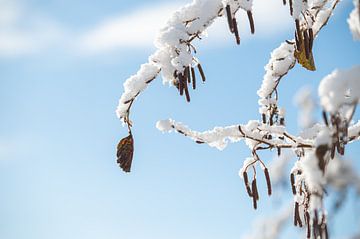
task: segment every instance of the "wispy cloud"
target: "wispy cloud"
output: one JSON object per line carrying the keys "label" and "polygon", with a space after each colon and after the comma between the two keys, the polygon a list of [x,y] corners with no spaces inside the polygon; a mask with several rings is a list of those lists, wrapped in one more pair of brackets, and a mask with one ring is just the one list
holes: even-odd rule
{"label": "wispy cloud", "polygon": [[[181,6],[180,4],[163,4],[165,5],[154,6],[136,11],[128,15],[120,16],[107,19],[102,22],[89,31],[84,34],[80,40],[80,44],[85,51],[96,52],[100,52],[127,47],[147,47],[152,46],[156,33],[166,22],[171,13]],[[256,27],[256,33],[255,37],[261,37],[274,35],[287,29],[291,26],[292,22],[288,12],[288,8],[282,6],[282,2],[277,0],[269,0],[265,1],[254,1],[254,16]],[[207,46],[214,47],[220,44],[227,44],[229,38],[234,37],[229,33],[225,17],[216,21],[208,30],[208,39],[205,40]],[[239,11],[238,16],[239,28],[242,32],[242,37],[246,39],[249,35],[249,29],[247,16],[244,11]]]}
{"label": "wispy cloud", "polygon": [[130,47],[148,47],[153,45],[153,41],[158,31],[164,24],[174,10],[175,11],[181,5],[172,3],[166,3],[165,5],[153,6],[135,11],[127,15],[119,16],[106,19],[93,28],[83,34],[79,40],[83,50],[88,51],[103,51],[112,50],[117,48]]}
{"label": "wispy cloud", "polygon": [[9,0],[0,0],[0,56],[7,57],[36,53],[55,45],[64,44],[65,40],[70,35],[66,35],[62,27],[52,19],[41,15],[41,13],[35,13],[31,11],[24,6],[20,5],[17,1]]}
{"label": "wispy cloud", "polygon": [[[157,32],[166,22],[171,13],[182,5],[178,1],[170,3],[152,5],[126,14],[106,18],[92,27],[78,31],[73,30],[68,26],[64,26],[54,19],[52,19],[21,5],[15,0],[0,0],[0,56],[13,56],[29,54],[40,53],[49,49],[61,47],[70,51],[82,54],[98,54],[110,52],[120,49],[129,48],[147,48],[153,46],[153,40]],[[286,7],[281,6],[281,1],[275,0],[269,0],[267,1],[254,1],[254,16],[256,28],[256,33],[254,37],[258,37],[271,36],[287,29],[291,26],[291,21]],[[220,44],[233,43],[228,39],[233,36],[229,33],[224,19],[219,19],[209,30],[209,38],[203,41],[206,46],[214,47]],[[245,12],[239,11],[238,16],[239,27],[243,39],[248,38],[249,28]]]}

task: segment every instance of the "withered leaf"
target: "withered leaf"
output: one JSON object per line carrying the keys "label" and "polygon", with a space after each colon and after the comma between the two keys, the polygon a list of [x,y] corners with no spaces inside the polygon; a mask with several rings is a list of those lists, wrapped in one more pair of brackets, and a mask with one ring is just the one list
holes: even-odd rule
{"label": "withered leaf", "polygon": [[134,147],[134,143],[133,139],[132,134],[129,134],[128,136],[120,140],[120,141],[117,146],[117,162],[122,169],[122,170],[126,172],[130,172],[133,156]]}
{"label": "withered leaf", "polygon": [[303,46],[301,51],[298,51],[296,50],[294,55],[297,60],[303,67],[307,69],[307,70],[314,71],[316,70],[313,56],[312,52],[310,52],[309,57],[309,59],[306,58],[305,46],[304,48]]}
{"label": "withered leaf", "polygon": [[294,55],[298,62],[299,63],[305,68],[308,70],[313,71],[315,71],[316,70],[313,56],[311,49],[309,46],[309,39],[304,39],[303,34],[297,34],[298,42],[299,46],[297,48],[294,53]]}

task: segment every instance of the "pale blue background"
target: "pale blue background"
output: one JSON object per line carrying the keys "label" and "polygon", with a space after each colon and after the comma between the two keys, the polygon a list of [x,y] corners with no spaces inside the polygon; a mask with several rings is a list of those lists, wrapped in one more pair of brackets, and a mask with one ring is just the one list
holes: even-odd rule
{"label": "pale blue background", "polygon": [[[238,170],[250,152],[243,142],[231,145],[222,152],[204,145],[198,145],[178,134],[163,134],[155,128],[156,120],[172,118],[185,123],[198,130],[204,130],[217,126],[244,123],[251,119],[259,119],[256,91],[259,87],[271,52],[280,42],[293,36],[293,30],[265,37],[248,38],[238,47],[231,35],[227,44],[215,47],[205,47],[202,42],[197,43],[199,53],[208,81],[191,94],[193,101],[189,104],[172,88],[164,87],[159,77],[135,103],[131,113],[134,124],[135,149],[132,173],[124,174],[115,163],[115,145],[127,133],[114,113],[124,80],[136,72],[140,64],[145,62],[155,48],[128,48],[97,55],[78,56],[69,52],[53,49],[30,55],[0,58],[0,142],[6,146],[0,158],[0,239],[85,239],[184,238],[239,238],[250,230],[252,221],[262,214],[272,215],[271,206],[281,204],[267,199],[264,187],[260,189],[261,198],[258,211],[254,211],[250,200],[245,193],[242,180],[238,176]],[[359,64],[360,44],[353,41],[345,20],[353,7],[351,1],[344,1],[315,43],[314,50],[317,72],[309,72],[297,65],[280,85],[280,105],[286,106],[290,132],[297,133],[297,114],[292,99],[298,87],[310,84],[315,91],[320,79],[337,67],[348,68],[355,64]],[[146,1],[79,0],[75,1],[61,0],[45,1],[23,0],[25,4],[79,30],[87,27],[108,16],[125,14],[150,3]],[[353,200],[354,193],[351,193],[347,208],[333,224],[334,231],[330,232],[338,238],[344,238],[355,231],[359,223],[359,203]],[[358,165],[359,143],[349,145],[349,153]],[[291,227],[286,234],[293,235],[297,230]],[[269,162],[271,155],[266,155],[265,161]]]}

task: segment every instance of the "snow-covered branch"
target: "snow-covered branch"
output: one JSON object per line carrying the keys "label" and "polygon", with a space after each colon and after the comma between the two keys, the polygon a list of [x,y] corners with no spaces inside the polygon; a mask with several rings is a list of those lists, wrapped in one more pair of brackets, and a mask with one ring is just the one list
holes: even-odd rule
{"label": "snow-covered branch", "polygon": [[196,50],[192,43],[196,39],[200,39],[208,27],[218,18],[227,15],[230,31],[236,35],[236,40],[239,45],[240,39],[235,14],[241,8],[247,12],[250,24],[251,32],[254,33],[254,21],[252,15],[252,0],[194,0],[193,2],[181,8],[172,14],[166,25],[161,29],[155,41],[155,45],[157,49],[155,53],[149,57],[148,63],[142,65],[140,69],[137,73],[126,80],[124,84],[124,91],[120,99],[116,112],[118,117],[130,126],[129,112],[133,102],[140,93],[145,90],[148,84],[157,77],[160,72],[162,72],[163,82],[176,86],[181,96],[185,93],[186,100],[190,102],[190,97],[189,90],[191,85],[194,90],[196,87],[196,76],[194,68],[198,68],[199,73],[203,81],[205,81],[205,75],[199,60],[195,56]]}
{"label": "snow-covered branch", "polygon": [[312,148],[313,146],[311,140],[304,139],[300,137],[296,137],[286,132],[284,126],[270,126],[262,124],[259,122],[254,120],[245,125],[235,125],[224,127],[216,127],[212,130],[201,132],[191,130],[188,126],[170,119],[168,120],[162,120],[157,122],[156,127],[163,132],[170,132],[173,130],[186,136],[198,143],[201,144],[205,143],[212,147],[215,147],[222,151],[227,146],[228,142],[238,142],[243,138],[251,150],[259,148],[262,146],[274,149],[289,148]]}
{"label": "snow-covered branch", "polygon": [[[340,0],[321,0],[319,1],[313,1],[306,4],[301,11],[302,15],[296,14],[295,22],[296,22],[295,40],[286,41],[273,51],[269,61],[265,68],[266,73],[265,74],[260,89],[256,92],[260,98],[258,102],[260,106],[259,112],[262,116],[263,122],[271,125],[277,123],[276,120],[284,117],[282,109],[278,107],[277,103],[278,99],[278,95],[277,88],[281,80],[295,65],[297,60],[304,68],[311,70],[316,70],[312,53],[313,41],[323,27],[326,25],[339,1]],[[298,8],[302,5],[295,4]],[[298,3],[303,1],[294,1]],[[297,9],[295,12],[299,12]]]}
{"label": "snow-covered branch", "polygon": [[[324,118],[325,124],[317,124],[307,129],[299,136],[294,136],[287,133],[284,125],[267,124],[252,120],[245,125],[234,125],[226,127],[217,127],[212,130],[201,132],[194,131],[184,125],[173,120],[165,120],[157,122],[157,128],[165,133],[174,130],[192,139],[198,143],[206,143],[211,146],[223,150],[229,142],[237,142],[243,139],[250,148],[252,156],[244,160],[243,166],[238,174],[243,178],[248,195],[253,199],[253,207],[257,208],[258,195],[255,164],[259,164],[264,172],[268,189],[268,195],[272,193],[269,170],[260,158],[256,151],[276,148],[281,156],[281,149],[292,149],[299,158],[291,171],[291,184],[294,197],[294,225],[302,227],[306,224],[308,238],[315,237],[328,238],[327,221],[327,212],[323,205],[323,201],[327,179],[325,175],[327,167],[335,156],[335,149],[340,155],[344,154],[346,144],[359,138],[360,129],[359,122],[353,125],[352,120],[356,106],[360,99],[359,94],[360,90],[359,83],[360,67],[355,67],[349,70],[336,71],[324,78],[321,82],[319,88],[319,96],[324,110]],[[248,171],[251,167],[254,171],[251,183],[248,177]],[[326,112],[330,112],[330,123],[328,122]],[[306,107],[312,106],[314,104],[306,104]]]}
{"label": "snow-covered branch", "polygon": [[[294,225],[306,228],[308,238],[328,238],[327,222],[328,218],[323,202],[326,193],[325,189],[329,184],[335,188],[354,186],[360,191],[359,177],[350,167],[337,159],[338,154],[344,155],[345,147],[348,143],[360,140],[360,121],[354,123],[353,118],[360,99],[360,65],[347,70],[335,70],[321,81],[318,91],[323,112],[323,123],[317,123],[309,116],[315,108],[315,103],[309,98],[309,94],[302,94],[298,101],[306,115],[308,122],[303,125],[304,129],[298,136],[290,134],[285,127],[285,110],[277,106],[279,95],[277,88],[283,77],[298,63],[308,70],[315,70],[313,51],[314,40],[321,30],[328,22],[339,0],[288,0],[290,11],[295,23],[295,39],[286,41],[273,51],[270,59],[265,68],[265,74],[260,88],[257,92],[259,98],[261,121],[251,120],[247,123],[215,128],[202,132],[194,131],[187,126],[172,119],[158,121],[156,127],[163,132],[175,131],[188,137],[199,144],[207,144],[222,151],[228,144],[244,140],[251,152],[251,157],[245,159],[239,173],[245,184],[246,190],[256,210],[259,197],[257,186],[256,165],[260,166],[265,176],[268,195],[272,195],[271,170],[283,175],[289,158],[297,158],[290,172],[290,183],[294,198]],[[124,92],[120,99],[116,114],[128,125],[129,135],[120,141],[117,154],[118,162],[125,172],[129,172],[134,148],[131,130],[132,123],[129,118],[130,110],[135,98],[162,72],[163,82],[175,86],[180,94],[190,101],[189,88],[196,89],[196,68],[204,82],[205,74],[199,60],[195,57],[196,51],[192,41],[201,38],[205,30],[219,17],[226,17],[230,32],[235,35],[236,43],[241,43],[235,15],[239,9],[245,10],[248,16],[251,33],[255,32],[254,21],[252,14],[252,0],[193,0],[193,2],[176,11],[159,33],[155,42],[157,49],[155,53],[149,57],[148,63],[142,65],[139,71],[124,82]],[[284,156],[277,166],[268,168],[257,153],[262,150],[276,150],[280,158],[284,149],[290,150],[290,156]],[[348,20],[350,28],[355,38],[360,38],[359,0],[354,0],[355,7]],[[273,229],[279,230],[289,215],[285,213],[275,220],[270,229],[264,224],[263,230],[267,234],[260,238],[274,238],[278,235]],[[274,177],[274,182],[279,182],[279,178]],[[255,235],[249,238],[259,238]]]}
{"label": "snow-covered branch", "polygon": [[336,70],[322,79],[318,91],[320,99],[320,102],[324,110],[331,114],[335,114],[339,111],[341,107],[346,106],[353,106],[359,103],[360,97],[360,65],[352,68],[348,70]]}

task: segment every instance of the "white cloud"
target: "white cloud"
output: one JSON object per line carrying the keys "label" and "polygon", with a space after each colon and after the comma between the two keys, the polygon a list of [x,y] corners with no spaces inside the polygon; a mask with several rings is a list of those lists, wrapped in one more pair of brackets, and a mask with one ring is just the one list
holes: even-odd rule
{"label": "white cloud", "polygon": [[[165,4],[136,11],[128,15],[110,18],[101,23],[88,32],[80,39],[80,43],[85,51],[99,52],[127,47],[148,47],[153,45],[153,40],[158,30],[166,23],[166,19],[170,16],[172,12],[182,5],[179,4]],[[256,30],[255,37],[260,37],[273,35],[288,29],[293,24],[287,8],[282,5],[282,1],[275,0],[259,1],[254,1],[254,18]],[[208,38],[203,41],[205,45],[212,47],[229,42],[228,38],[234,38],[229,32],[225,17],[216,21],[208,30]],[[240,32],[243,38],[248,38],[250,30],[246,12],[240,10],[237,16]]]}
{"label": "white cloud", "polygon": [[0,0],[0,56],[7,57],[30,54],[39,52],[56,44],[63,44],[65,38],[65,34],[60,26],[55,22],[53,20],[38,13],[30,12],[23,6],[19,5],[16,1],[4,0]]}
{"label": "white cloud", "polygon": [[167,4],[157,6],[153,6],[139,10],[138,10],[127,15],[109,18],[100,23],[92,29],[82,35],[80,39],[80,46],[86,51],[103,51],[126,47],[151,47],[156,34],[161,27],[171,15],[171,13],[177,9],[181,5],[172,3],[172,4],[167,3]]}
{"label": "white cloud", "polygon": [[[80,52],[81,54],[96,53],[104,53],[119,49],[130,48],[147,48],[153,46],[153,40],[159,28],[165,24],[167,19],[171,14],[175,10],[181,5],[179,1],[158,5],[154,5],[122,15],[110,17],[100,22],[90,29],[84,29],[77,33],[69,27],[62,26],[57,21],[18,4],[16,0],[0,0],[0,56],[13,56],[29,54],[40,53],[53,48],[63,48],[73,52]],[[260,1],[254,1],[254,16],[256,32],[254,37],[261,37],[273,35],[288,29],[292,24],[287,7],[282,6],[281,1],[275,0]],[[229,33],[224,17],[213,24],[209,29],[209,37],[200,43],[208,47],[214,47],[220,44],[233,44],[233,36]],[[248,38],[250,32],[245,11],[240,11],[237,15],[242,39]],[[186,1],[181,1],[182,4]]]}

